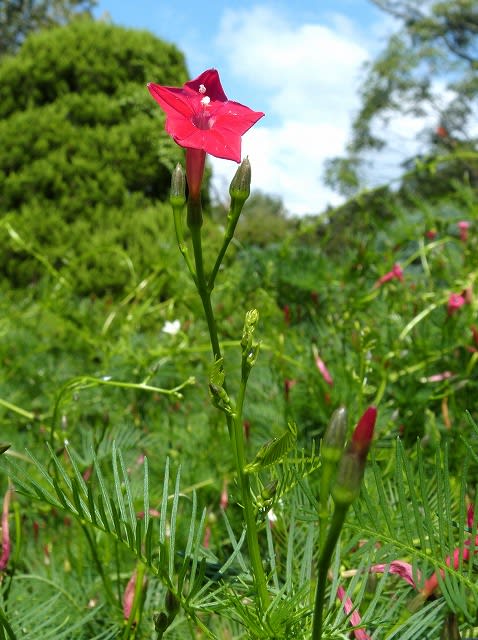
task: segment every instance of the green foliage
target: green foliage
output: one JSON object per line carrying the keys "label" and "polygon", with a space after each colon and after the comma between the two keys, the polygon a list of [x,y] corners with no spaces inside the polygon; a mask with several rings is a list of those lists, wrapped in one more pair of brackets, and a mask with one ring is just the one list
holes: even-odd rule
{"label": "green foliage", "polygon": [[[88,21],[77,21],[70,25],[33,35],[24,44],[17,56],[4,58],[0,66],[0,137],[4,142],[0,156],[0,216],[12,226],[27,246],[42,253],[55,268],[74,283],[78,291],[96,293],[125,291],[130,282],[131,269],[139,278],[158,265],[157,254],[148,238],[158,236],[162,227],[157,218],[170,215],[169,208],[164,210],[157,204],[168,197],[171,171],[182,153],[163,131],[163,117],[144,88],[147,81],[154,80],[166,84],[180,84],[187,78],[183,57],[174,46],[163,43],[147,32],[137,32],[110,25]],[[0,249],[3,256],[1,275],[17,287],[37,280],[41,274],[29,251],[12,242],[4,232],[0,240]]]}
{"label": "green foliage", "polygon": [[[148,575],[148,595],[142,623],[143,635],[151,625],[151,619],[165,611],[172,596],[181,613],[170,621],[179,629],[188,617],[208,638],[221,638],[228,620],[241,619],[251,638],[309,638],[308,623],[311,608],[307,603],[312,560],[317,542],[317,504],[314,494],[317,472],[311,474],[312,458],[295,462],[293,456],[274,471],[290,483],[287,503],[275,500],[276,526],[266,529],[267,547],[263,554],[270,565],[270,579],[275,595],[265,621],[261,621],[247,600],[249,578],[246,559],[242,547],[244,535],[237,541],[227,517],[225,523],[232,554],[219,570],[219,575],[230,577],[219,585],[208,569],[215,556],[201,546],[207,512],[200,513],[194,491],[180,489],[179,473],[171,493],[169,463],[165,467],[161,482],[152,479],[146,459],[134,473],[129,469],[134,448],[123,454],[113,441],[111,457],[102,459],[91,448],[86,457],[68,447],[60,458],[51,451],[48,467],[30,455],[30,460],[16,461],[9,455],[5,466],[21,498],[32,504],[39,502],[45,515],[47,507],[67,514],[76,521],[84,537],[68,543],[69,571],[76,573],[80,568],[77,545],[86,546],[83,552],[91,556],[89,574],[95,568],[102,582],[106,601],[92,604],[89,613],[70,603],[67,608],[70,625],[78,627],[78,637],[112,637],[121,630],[119,605],[112,580],[124,582],[123,571],[135,559],[145,565]],[[334,564],[330,588],[331,602],[339,585],[352,576],[347,592],[363,616],[363,623],[378,639],[417,638],[426,631],[431,637],[442,625],[440,612],[450,610],[466,621],[462,627],[472,632],[478,601],[473,565],[462,560],[456,567],[445,560],[455,548],[462,559],[469,535],[476,536],[476,523],[468,534],[466,526],[465,498],[473,483],[471,468],[477,457],[473,449],[463,461],[462,473],[456,481],[449,471],[447,446],[437,450],[435,459],[426,463],[421,446],[410,456],[398,441],[392,458],[390,449],[380,449],[368,475],[367,487],[345,530],[341,549]],[[72,599],[57,580],[42,575],[40,563],[29,567],[30,579],[49,584],[43,591],[43,607],[52,606],[53,615],[47,618],[28,602],[16,601],[17,616],[8,623],[15,630],[42,615],[45,638],[54,637],[66,620],[57,599]],[[406,605],[413,602],[417,591],[388,572],[388,564],[399,559],[411,564],[418,590],[433,572],[444,571],[438,582],[442,595],[431,605],[407,613]],[[333,605],[326,621],[326,638],[341,638],[349,623],[340,608]],[[23,572],[34,559],[26,555],[16,569],[10,600],[20,596]],[[52,569],[62,545],[60,536],[48,552]],[[367,577],[371,565],[386,565],[375,582]],[[81,579],[84,587],[90,579],[83,566]],[[83,468],[93,470],[86,481]],[[157,503],[158,513],[149,511]],[[113,569],[115,556],[120,565]],[[159,592],[155,581],[164,586]]]}
{"label": "green foliage", "polygon": [[96,0],[1,0],[0,5],[0,56],[7,54],[12,54],[16,52],[24,40],[31,32],[71,21],[80,17],[91,17],[91,11],[97,4]]}
{"label": "green foliage", "polygon": [[[362,616],[361,626],[377,640],[434,638],[449,627],[474,636],[478,605],[475,554],[477,527],[466,507],[477,507],[476,306],[472,292],[477,277],[476,190],[452,171],[444,191],[423,200],[417,171],[397,194],[389,186],[360,195],[320,220],[288,220],[278,201],[259,194],[243,214],[244,234],[225,264],[210,257],[224,254],[223,218],[204,216],[202,243],[195,239],[192,283],[174,241],[174,220],[164,200],[169,184],[155,181],[178,150],[165,140],[161,157],[150,146],[152,136],[161,140],[162,116],[150,106],[133,75],[145,82],[156,53],[183,64],[173,51],[141,33],[144,50],[134,73],[125,68],[133,58],[113,60],[121,84],[92,61],[71,74],[56,50],[53,98],[40,80],[49,74],[45,64],[29,85],[0,84],[6,121],[28,130],[28,117],[36,112],[44,134],[21,133],[19,146],[8,126],[4,130],[12,147],[12,172],[4,159],[1,238],[8,259],[0,287],[0,365],[3,383],[0,401],[2,492],[17,489],[1,534],[9,527],[12,549],[0,585],[0,637],[151,639],[155,638],[308,639],[311,635],[317,567],[332,508],[323,478],[320,438],[335,406],[346,405],[352,420],[373,402],[379,409],[378,428],[362,496],[349,513],[329,573],[325,572],[324,640],[348,639],[353,623],[346,597]],[[17,57],[4,59],[0,74],[21,73],[25,51],[35,52],[41,68],[43,47],[51,33],[29,39]],[[97,24],[93,43],[126,43],[131,33]],[[57,31],[59,40],[91,37],[80,23]],[[394,562],[409,563],[416,587],[400,579],[392,569]],[[444,176],[447,160],[435,156],[419,170]],[[463,306],[451,312],[447,306],[451,292],[463,296]],[[217,329],[220,338],[212,367],[209,335]],[[435,574],[434,601],[422,591]],[[62,165],[62,158],[73,158],[75,170]],[[398,262],[403,270],[403,282],[392,269]],[[199,252],[204,252],[204,271],[197,268]],[[73,141],[64,151],[61,131]],[[201,301],[193,287],[201,280]],[[28,149],[32,162],[20,162]],[[11,106],[17,90],[19,108]],[[267,227],[279,230],[267,238]]]}
{"label": "green foliage", "polygon": [[[270,196],[261,192],[254,191],[244,205],[236,230],[235,239],[247,246],[254,246],[263,247],[283,241],[295,226],[295,220],[287,218],[287,213],[284,208],[282,201],[278,198]],[[220,224],[224,224],[227,210],[225,204],[217,204],[213,209],[213,219]]]}
{"label": "green foliage", "polygon": [[[424,193],[443,192],[449,187],[451,177],[462,179],[464,170],[470,183],[477,186],[477,168],[476,155],[465,160],[463,154],[476,151],[476,134],[473,129],[476,113],[478,52],[476,46],[478,15],[475,0],[422,1],[414,0],[373,0],[376,5],[395,18],[400,27],[390,38],[385,48],[368,67],[360,92],[361,107],[354,120],[352,137],[345,158],[336,158],[328,162],[326,181],[348,195],[364,183],[362,179],[363,169],[370,157],[370,151],[383,151],[388,143],[389,123],[402,117],[411,118],[436,117],[433,126],[425,125],[421,135],[426,151],[426,158],[402,158],[409,170],[415,160],[433,162],[436,156],[444,156],[445,170],[434,176],[429,173],[425,182],[428,188]],[[406,130],[400,133],[406,137]]]}

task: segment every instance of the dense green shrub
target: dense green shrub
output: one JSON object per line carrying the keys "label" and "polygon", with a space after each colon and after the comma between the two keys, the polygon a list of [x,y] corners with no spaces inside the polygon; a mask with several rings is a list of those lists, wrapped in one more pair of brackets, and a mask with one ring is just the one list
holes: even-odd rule
{"label": "dense green shrub", "polygon": [[[5,57],[0,65],[0,207],[0,214],[27,244],[40,251],[58,270],[67,272],[83,292],[121,291],[129,281],[123,251],[139,274],[151,269],[151,250],[147,248],[151,235],[157,236],[152,205],[167,198],[171,169],[183,154],[163,131],[163,116],[144,88],[147,80],[176,85],[188,79],[183,56],[173,45],[160,41],[151,34],[85,20],[30,36],[16,56]],[[0,235],[0,249],[3,256],[1,274],[17,287],[36,280],[42,273],[36,261],[4,232]]]}

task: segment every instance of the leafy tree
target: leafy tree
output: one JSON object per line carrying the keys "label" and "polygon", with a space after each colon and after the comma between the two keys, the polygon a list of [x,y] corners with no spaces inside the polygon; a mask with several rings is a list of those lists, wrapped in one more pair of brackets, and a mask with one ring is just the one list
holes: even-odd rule
{"label": "leafy tree", "polygon": [[10,53],[15,53],[21,45],[30,32],[43,28],[66,23],[79,16],[90,16],[92,8],[97,4],[95,0],[0,0],[0,56]]}
{"label": "leafy tree", "polygon": [[[443,154],[456,158],[476,149],[477,138],[473,125],[476,120],[478,91],[478,6],[474,0],[371,0],[379,7],[396,19],[399,29],[391,36],[385,49],[369,66],[361,91],[361,107],[355,118],[347,156],[330,160],[326,170],[326,182],[348,195],[363,182],[364,161],[371,151],[382,151],[386,149],[390,123],[402,116],[428,120],[423,133],[425,145],[432,155]],[[476,162],[460,163],[460,169],[471,169],[472,176],[476,171]]]}
{"label": "leafy tree", "polygon": [[183,56],[173,45],[162,42],[151,34],[79,19],[71,24],[30,35],[16,56],[5,56],[0,65],[0,220],[7,229],[7,221],[26,244],[10,241],[6,233],[0,234],[0,250],[3,255],[0,273],[15,285],[21,286],[38,278],[45,268],[31,255],[40,252],[56,270],[69,273],[82,290],[101,292],[123,288],[132,269],[140,274],[157,259],[157,248],[150,245],[159,217],[150,208],[168,197],[171,170],[181,158],[181,151],[164,132],[164,117],[146,91],[145,84],[149,79],[174,86],[188,79]]}

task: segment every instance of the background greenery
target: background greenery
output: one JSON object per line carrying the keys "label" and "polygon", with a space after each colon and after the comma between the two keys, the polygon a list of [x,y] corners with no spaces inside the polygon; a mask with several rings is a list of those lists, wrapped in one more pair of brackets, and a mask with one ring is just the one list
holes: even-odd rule
{"label": "background greenery", "polygon": [[[53,26],[29,36],[19,50],[17,40],[0,62],[0,300],[1,440],[11,445],[10,457],[21,461],[27,446],[41,463],[51,466],[46,441],[68,467],[67,442],[81,475],[98,463],[112,486],[111,455],[113,441],[121,448],[138,511],[142,504],[142,463],[148,455],[152,507],[158,510],[172,488],[163,484],[165,461],[168,456],[172,478],[181,466],[182,495],[187,503],[195,488],[210,538],[203,550],[211,561],[225,561],[233,546],[220,509],[221,492],[228,487],[230,523],[241,530],[225,424],[208,399],[209,348],[199,303],[175,243],[168,197],[170,171],[183,154],[163,132],[163,116],[144,88],[147,81],[179,85],[188,78],[182,53],[151,35],[77,17],[67,26]],[[477,391],[478,332],[473,288],[478,271],[476,144],[450,133],[457,144],[446,149],[442,139],[431,142],[429,155],[406,166],[400,184],[357,193],[342,206],[307,219],[294,219],[269,195],[255,192],[246,205],[234,244],[216,286],[214,300],[228,371],[238,370],[244,311],[259,308],[261,353],[252,375],[245,413],[249,455],[293,419],[299,427],[299,446],[309,455],[335,407],[345,403],[353,421],[369,403],[378,403],[380,419],[374,453],[390,496],[390,509],[373,526],[374,483],[369,482],[370,501],[357,507],[344,546],[348,568],[364,561],[358,550],[357,521],[383,541],[375,529],[396,521],[395,553],[413,555],[412,542],[404,549],[397,544],[405,534],[393,509],[409,501],[413,486],[395,498],[394,440],[399,436],[411,465],[423,455],[419,491],[423,503],[430,494],[436,519],[442,510],[433,490],[434,469],[447,447],[448,508],[463,525],[462,495],[475,502],[476,456],[470,460],[466,487],[462,486],[464,455],[476,443]],[[120,600],[136,563],[131,551],[46,501],[35,503],[19,494],[13,504],[14,553],[2,585],[2,608],[25,637],[80,638],[135,637],[125,626]],[[298,611],[313,552],[309,507],[294,489],[289,497],[274,502],[277,539],[283,544],[278,566],[295,612],[284,612],[301,629]],[[476,621],[476,593],[457,602],[446,590],[437,603],[430,628],[442,627],[445,614],[453,614],[470,634]],[[404,604],[407,594],[395,584],[383,592],[382,606],[356,582],[372,625],[381,639],[395,622],[384,614],[393,594]],[[205,595],[195,615],[221,638],[244,637],[234,616],[211,616],[215,597]],[[205,254],[211,256],[220,243],[227,205],[210,202],[205,182]],[[135,636],[150,638],[152,613],[164,610],[165,588],[152,567],[143,619]],[[207,637],[199,623],[180,615],[169,631],[170,637]],[[467,303],[451,315],[447,310],[448,296],[468,290]],[[403,267],[405,279],[376,284],[397,262]],[[426,552],[443,562],[453,534]],[[369,125],[371,84],[364,92],[361,132]],[[334,384],[326,382],[315,364],[317,352],[328,367]],[[178,526],[178,550],[188,544],[187,520]],[[343,637],[348,624],[337,614],[335,636]],[[381,60],[372,72],[400,73]],[[466,241],[460,236],[459,221],[470,222]],[[314,458],[311,454],[309,483],[315,492]],[[41,482],[39,468],[27,462],[28,473]],[[434,22],[427,33],[421,23],[420,37],[434,39]],[[169,334],[167,322],[179,321],[178,333]],[[292,511],[297,507],[304,518],[296,524]],[[296,527],[295,543],[286,543],[292,527]],[[239,381],[229,374],[232,393]]]}

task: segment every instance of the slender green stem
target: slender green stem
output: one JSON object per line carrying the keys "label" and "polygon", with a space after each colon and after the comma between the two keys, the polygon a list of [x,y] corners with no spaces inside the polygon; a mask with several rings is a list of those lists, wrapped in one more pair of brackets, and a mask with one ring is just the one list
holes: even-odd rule
{"label": "slender green stem", "polygon": [[221,351],[218,338],[216,323],[211,303],[210,291],[208,287],[205,275],[204,268],[202,248],[201,229],[198,225],[190,227],[196,268],[196,286],[201,299],[207,323],[214,359],[217,360],[221,358]]}
{"label": "slender green stem", "polygon": [[242,379],[237,401],[235,417],[234,418],[234,428],[235,458],[244,511],[244,518],[246,526],[246,537],[253,573],[256,581],[256,585],[260,603],[263,611],[267,608],[269,597],[266,579],[261,557],[258,541],[258,535],[256,521],[256,516],[251,498],[250,478],[248,474],[244,472],[246,461],[244,442],[242,412],[247,381]]}
{"label": "slender green stem", "polygon": [[189,271],[195,282],[196,280],[196,275],[193,264],[189,255],[188,249],[184,240],[184,237],[182,221],[182,214],[185,206],[181,204],[172,204],[173,212],[173,216],[176,236],[179,249],[185,261]]}
{"label": "slender green stem", "polygon": [[[226,414],[227,423],[233,449],[243,505],[247,544],[254,577],[262,610],[266,609],[269,600],[265,575],[260,553],[254,509],[251,497],[249,476],[243,472],[246,465],[242,419],[242,414],[246,385],[246,380],[242,380],[238,400],[234,417]],[[205,275],[203,259],[201,233],[201,225],[190,221],[202,219],[200,215],[200,202],[188,203],[188,224],[190,229],[194,253],[196,277],[196,286],[201,299],[207,323],[214,359],[217,360],[221,358],[221,351],[217,331],[217,327],[211,303],[211,290]],[[226,382],[222,385],[226,391]]]}
{"label": "slender green stem", "polygon": [[321,554],[325,544],[327,532],[327,525],[329,517],[328,505],[331,479],[333,470],[330,464],[326,462],[323,465],[321,474],[319,490],[320,491],[319,496],[319,553]]}
{"label": "slender green stem", "polygon": [[328,570],[331,562],[332,556],[341,532],[349,505],[336,505],[334,511],[326,540],[324,545],[320,552],[318,563],[318,572],[312,635],[312,640],[321,640],[323,627],[323,617],[325,594]]}
{"label": "slender green stem", "polygon": [[233,200],[231,203],[231,210],[228,215],[228,222],[224,236],[224,240],[209,278],[208,283],[208,287],[211,292],[214,287],[215,280],[223,259],[226,253],[230,243],[233,238],[236,226],[239,219],[239,216],[244,204],[244,201]]}

